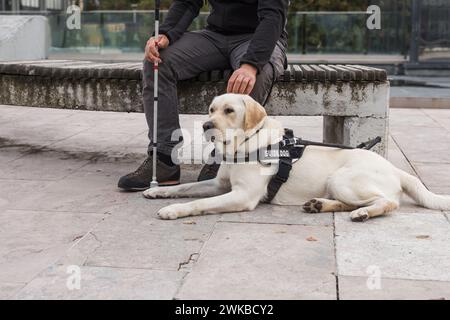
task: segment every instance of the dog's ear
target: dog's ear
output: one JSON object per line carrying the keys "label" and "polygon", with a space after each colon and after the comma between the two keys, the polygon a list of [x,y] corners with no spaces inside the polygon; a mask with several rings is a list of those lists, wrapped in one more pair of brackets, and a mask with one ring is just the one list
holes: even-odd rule
{"label": "dog's ear", "polygon": [[246,132],[253,129],[266,117],[267,117],[267,114],[264,108],[259,103],[249,96],[245,96],[243,97],[244,103],[246,108],[245,117],[244,131]]}

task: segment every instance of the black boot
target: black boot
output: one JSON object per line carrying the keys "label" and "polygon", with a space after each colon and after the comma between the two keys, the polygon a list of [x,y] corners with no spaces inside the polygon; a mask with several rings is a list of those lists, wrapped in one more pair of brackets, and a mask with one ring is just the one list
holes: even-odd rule
{"label": "black boot", "polygon": [[[148,189],[152,180],[153,170],[153,156],[149,156],[138,169],[134,172],[121,177],[118,183],[118,187],[124,190],[129,191],[140,191]],[[164,186],[177,185],[180,183],[180,165],[168,165],[157,158],[157,179],[160,186]]]}
{"label": "black boot", "polygon": [[215,164],[208,165],[208,164],[203,167],[199,175],[198,180],[199,182],[202,181],[210,180],[215,179],[220,168],[220,164],[213,163]]}
{"label": "black boot", "polygon": [[207,163],[213,163],[211,164],[206,164],[202,169],[199,175],[198,179],[199,183],[201,181],[213,180],[212,179],[216,178],[218,172],[220,168],[220,164],[216,163],[215,160],[215,148],[211,153],[210,158]]}

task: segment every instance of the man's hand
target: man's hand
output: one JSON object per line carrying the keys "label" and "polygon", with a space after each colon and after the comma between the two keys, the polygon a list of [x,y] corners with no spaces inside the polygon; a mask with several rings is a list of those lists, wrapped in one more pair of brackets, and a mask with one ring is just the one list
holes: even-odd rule
{"label": "man's hand", "polygon": [[[161,63],[160,55],[157,48],[156,47],[156,42],[154,37],[151,37],[147,42],[145,50],[145,58],[150,61],[154,63],[156,61],[159,63]],[[159,35],[158,44],[158,48],[163,49],[168,47],[169,45],[169,39],[164,35]]]}
{"label": "man's hand", "polygon": [[228,82],[227,93],[245,94],[251,94],[256,82],[257,68],[249,64],[242,64],[240,68],[234,71],[233,75],[231,77]]}

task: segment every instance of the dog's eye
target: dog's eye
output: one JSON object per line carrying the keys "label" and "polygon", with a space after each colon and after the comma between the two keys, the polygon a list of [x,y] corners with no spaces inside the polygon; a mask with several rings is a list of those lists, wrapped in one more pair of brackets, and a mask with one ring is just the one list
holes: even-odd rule
{"label": "dog's eye", "polygon": [[229,114],[234,113],[234,109],[230,108],[226,108],[224,111],[225,114]]}
{"label": "dog's eye", "polygon": [[211,113],[211,114],[215,112],[215,109],[214,108],[210,108],[209,113]]}

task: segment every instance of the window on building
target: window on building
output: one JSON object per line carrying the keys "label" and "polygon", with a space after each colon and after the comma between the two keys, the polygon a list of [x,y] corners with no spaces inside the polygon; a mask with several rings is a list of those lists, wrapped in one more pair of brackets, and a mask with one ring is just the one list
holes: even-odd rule
{"label": "window on building", "polygon": [[38,9],[39,7],[39,0],[21,0],[20,3],[22,8],[27,8]]}
{"label": "window on building", "polygon": [[46,0],[45,3],[47,9],[52,10],[61,10],[62,8],[62,0]]}

